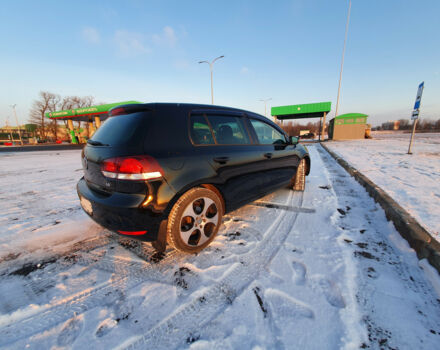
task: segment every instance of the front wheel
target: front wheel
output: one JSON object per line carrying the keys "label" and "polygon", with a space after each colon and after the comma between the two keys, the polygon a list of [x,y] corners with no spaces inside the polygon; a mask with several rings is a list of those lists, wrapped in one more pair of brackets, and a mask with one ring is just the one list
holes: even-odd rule
{"label": "front wheel", "polygon": [[199,252],[209,245],[215,237],[219,229],[223,215],[221,200],[215,192],[205,188],[193,188],[182,195],[174,205],[170,213],[167,230],[167,242],[177,250],[187,253],[195,253]]}
{"label": "front wheel", "polygon": [[291,188],[295,191],[303,191],[305,190],[306,180],[305,167],[306,169],[306,162],[304,158],[300,160],[300,162],[297,169],[296,175],[292,178],[291,183]]}

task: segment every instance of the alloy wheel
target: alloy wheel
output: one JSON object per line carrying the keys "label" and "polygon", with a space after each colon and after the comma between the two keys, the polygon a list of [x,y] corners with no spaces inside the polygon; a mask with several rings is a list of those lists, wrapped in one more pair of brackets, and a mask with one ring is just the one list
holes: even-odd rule
{"label": "alloy wheel", "polygon": [[211,199],[207,197],[202,197],[196,199],[186,206],[183,212],[180,224],[180,238],[187,246],[197,247],[203,245],[211,236],[214,232],[218,221],[218,209],[216,203]]}

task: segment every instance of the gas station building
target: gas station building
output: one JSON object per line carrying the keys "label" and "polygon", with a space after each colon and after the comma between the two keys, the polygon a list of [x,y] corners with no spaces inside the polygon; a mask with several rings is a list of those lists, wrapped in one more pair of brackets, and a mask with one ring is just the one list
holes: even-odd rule
{"label": "gas station building", "polygon": [[368,115],[359,113],[348,113],[346,114],[339,115],[334,118],[330,120],[328,133],[329,139],[336,140],[362,139],[366,137],[366,129],[368,129],[366,122],[367,122]]}

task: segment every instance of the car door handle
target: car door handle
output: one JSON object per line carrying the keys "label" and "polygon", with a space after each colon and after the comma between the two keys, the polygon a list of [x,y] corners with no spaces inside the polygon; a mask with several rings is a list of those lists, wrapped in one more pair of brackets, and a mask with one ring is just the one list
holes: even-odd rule
{"label": "car door handle", "polygon": [[216,162],[220,164],[226,164],[229,160],[231,158],[227,157],[215,157],[217,158],[212,159]]}
{"label": "car door handle", "polygon": [[264,156],[265,157],[269,159],[271,159],[273,155],[272,153],[265,153]]}

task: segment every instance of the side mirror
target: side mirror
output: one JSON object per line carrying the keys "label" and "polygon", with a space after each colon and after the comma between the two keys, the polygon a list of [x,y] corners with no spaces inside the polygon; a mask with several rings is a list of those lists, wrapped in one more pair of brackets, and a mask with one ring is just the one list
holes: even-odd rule
{"label": "side mirror", "polygon": [[299,137],[291,136],[290,136],[289,140],[292,145],[295,145],[299,143]]}

